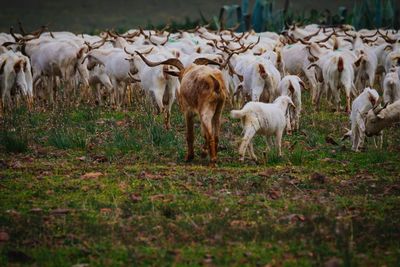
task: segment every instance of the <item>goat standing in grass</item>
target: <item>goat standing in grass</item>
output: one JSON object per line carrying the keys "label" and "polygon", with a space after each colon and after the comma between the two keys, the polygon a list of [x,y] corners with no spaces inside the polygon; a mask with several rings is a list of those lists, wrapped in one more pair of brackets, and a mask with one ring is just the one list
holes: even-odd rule
{"label": "goat standing in grass", "polygon": [[267,104],[259,102],[249,102],[240,110],[231,110],[231,117],[237,119],[241,118],[244,133],[239,150],[240,157],[240,161],[244,161],[246,150],[249,146],[249,152],[252,159],[257,160],[253,147],[252,139],[257,132],[259,132],[265,135],[267,139],[267,151],[269,147],[268,143],[272,144],[271,136],[275,136],[275,143],[278,149],[279,156],[281,156],[281,146],[282,136],[287,123],[286,115],[290,104],[294,109],[295,107],[290,97],[286,96],[280,96],[272,103]]}
{"label": "goat standing in grass", "polygon": [[363,145],[365,137],[365,126],[364,119],[369,110],[373,109],[377,105],[379,98],[377,91],[368,87],[364,89],[364,91],[353,101],[352,106],[352,110],[350,115],[351,125],[351,130],[347,132],[343,138],[350,137],[352,141],[352,150],[359,153],[359,150]]}
{"label": "goat standing in grass", "polygon": [[228,91],[224,83],[222,72],[218,69],[204,65],[209,64],[220,65],[221,68],[225,68],[230,58],[228,58],[225,63],[221,64],[205,58],[196,59],[193,64],[186,68],[183,65],[178,59],[173,58],[160,62],[155,63],[148,60],[138,52],[137,53],[148,66],[154,67],[160,65],[170,65],[177,68],[179,72],[165,71],[166,74],[179,77],[180,83],[180,87],[177,92],[178,99],[180,107],[184,114],[186,123],[186,137],[188,148],[187,154],[185,160],[190,161],[194,159],[194,116],[197,114],[200,118],[202,133],[205,137],[205,141],[202,152],[202,156],[210,155],[210,165],[214,167],[217,160],[217,151],[219,139],[220,125],[221,114],[226,100],[228,96]]}
{"label": "goat standing in grass", "polygon": [[300,116],[302,104],[301,99],[301,87],[305,88],[305,84],[298,76],[294,75],[286,75],[280,82],[278,88],[280,95],[285,95],[290,97],[296,107],[295,111],[289,110],[290,114],[288,119],[287,128],[288,133],[293,130],[299,131],[300,123]]}

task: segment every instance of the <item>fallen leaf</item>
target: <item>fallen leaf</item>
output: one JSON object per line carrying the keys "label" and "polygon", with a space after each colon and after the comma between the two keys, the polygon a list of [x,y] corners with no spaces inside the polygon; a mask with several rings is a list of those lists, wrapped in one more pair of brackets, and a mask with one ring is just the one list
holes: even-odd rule
{"label": "fallen leaf", "polygon": [[116,122],[116,124],[117,126],[121,126],[125,125],[125,121],[124,120],[120,120]]}
{"label": "fallen leaf", "polygon": [[113,211],[109,208],[101,208],[100,211],[100,213],[105,213],[103,214],[110,213]]}
{"label": "fallen leaf", "polygon": [[271,190],[268,194],[271,199],[275,200],[279,198],[280,198],[281,194],[280,191],[276,190]]}
{"label": "fallen leaf", "polygon": [[101,172],[88,172],[90,173],[86,173],[80,177],[83,179],[95,179],[103,175]]}
{"label": "fallen leaf", "polygon": [[6,232],[2,231],[1,233],[0,231],[0,242],[5,242],[9,240],[9,234]]}
{"label": "fallen leaf", "polygon": [[70,213],[70,210],[65,208],[58,208],[60,209],[55,209],[49,212],[52,214],[55,215],[62,215]]}
{"label": "fallen leaf", "polygon": [[139,194],[133,193],[130,195],[130,200],[131,198],[132,202],[136,203],[141,201],[142,199],[142,198]]}

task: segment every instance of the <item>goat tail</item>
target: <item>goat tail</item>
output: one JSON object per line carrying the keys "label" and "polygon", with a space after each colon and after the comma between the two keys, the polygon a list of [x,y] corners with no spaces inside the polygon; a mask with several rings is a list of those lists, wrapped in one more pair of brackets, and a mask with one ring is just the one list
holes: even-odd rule
{"label": "goat tail", "polygon": [[239,119],[244,117],[246,114],[247,113],[243,110],[232,110],[230,114],[231,116],[231,118],[235,119]]}
{"label": "goat tail", "polygon": [[263,65],[262,64],[258,64],[259,68],[259,73],[260,75],[264,80],[267,76],[267,74],[265,69]]}
{"label": "goat tail", "polygon": [[213,89],[216,94],[220,94],[221,92],[221,87],[220,83],[217,78],[216,78],[212,75],[211,74],[211,78],[213,82],[213,86],[212,84]]}
{"label": "goat tail", "polygon": [[341,57],[339,57],[338,61],[337,68],[340,73],[344,70],[344,65],[343,58]]}

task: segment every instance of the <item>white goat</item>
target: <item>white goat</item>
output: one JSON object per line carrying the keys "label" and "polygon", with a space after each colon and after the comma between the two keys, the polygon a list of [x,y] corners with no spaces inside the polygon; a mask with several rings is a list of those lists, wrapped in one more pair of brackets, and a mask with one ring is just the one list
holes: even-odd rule
{"label": "white goat", "polygon": [[379,135],[382,130],[387,127],[391,126],[393,123],[400,122],[400,100],[393,103],[382,108],[377,108],[369,111],[366,118],[365,129],[365,134],[368,136]]}
{"label": "white goat", "polygon": [[290,112],[289,120],[287,124],[287,131],[295,130],[299,130],[301,108],[302,104],[301,99],[301,87],[305,88],[305,84],[298,76],[294,75],[288,75],[283,78],[280,82],[278,88],[280,95],[284,95],[289,96],[292,100],[296,108],[293,112],[290,108],[289,112]]}
{"label": "white goat", "polygon": [[379,98],[379,96],[376,90],[368,87],[352,102],[352,110],[350,116],[351,126],[351,130],[346,133],[344,137],[348,136],[351,137],[352,145],[352,151],[359,152],[360,147],[362,147],[364,142],[365,136],[365,126],[364,119],[369,110],[370,110],[377,105]]}
{"label": "white goat", "polygon": [[12,90],[15,89],[17,93],[19,90],[25,98],[26,97],[27,102],[30,108],[33,102],[32,79],[31,68],[29,58],[23,55],[19,52],[8,51],[0,55],[0,89],[2,101],[3,108],[10,108],[11,94]]}
{"label": "white goat", "polygon": [[383,97],[384,103],[388,103],[390,104],[400,99],[400,68],[398,67],[396,68],[392,68],[389,73],[386,74],[383,84],[384,91],[383,93]]}
{"label": "white goat", "polygon": [[241,117],[244,134],[239,150],[240,160],[244,162],[245,153],[248,146],[250,155],[254,160],[258,160],[253,149],[252,139],[257,132],[264,134],[267,138],[267,151],[269,147],[268,143],[272,144],[271,136],[275,136],[275,143],[278,148],[279,157],[281,154],[281,145],[282,137],[286,124],[286,115],[289,105],[295,106],[289,96],[280,96],[272,103],[267,104],[259,102],[249,102],[240,110],[231,110],[231,117],[237,119]]}

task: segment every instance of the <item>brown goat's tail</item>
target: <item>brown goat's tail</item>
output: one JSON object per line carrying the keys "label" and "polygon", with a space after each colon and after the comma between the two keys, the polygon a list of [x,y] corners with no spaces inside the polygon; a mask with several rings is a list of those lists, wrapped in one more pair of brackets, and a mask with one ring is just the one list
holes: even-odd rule
{"label": "brown goat's tail", "polygon": [[343,59],[342,57],[339,57],[338,61],[337,68],[340,73],[342,72],[344,68],[344,64]]}
{"label": "brown goat's tail", "polygon": [[221,87],[219,81],[212,75],[211,74],[211,78],[213,82],[213,89],[215,93],[220,94],[221,92]]}

